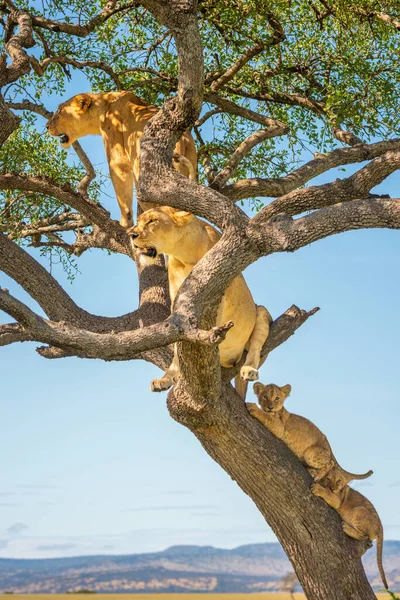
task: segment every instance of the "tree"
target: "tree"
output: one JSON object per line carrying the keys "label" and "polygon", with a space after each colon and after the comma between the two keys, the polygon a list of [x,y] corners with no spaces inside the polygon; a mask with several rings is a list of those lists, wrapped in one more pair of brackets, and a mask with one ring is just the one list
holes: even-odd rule
{"label": "tree", "polygon": [[[0,327],[0,346],[31,340],[45,344],[37,350],[45,358],[76,356],[106,360],[147,360],[165,369],[171,359],[170,343],[178,342],[181,378],[167,396],[170,416],[191,430],[205,450],[253,500],[282,543],[309,600],[375,599],[359,559],[369,544],[352,540],[343,533],[339,516],[310,492],[311,477],[286,448],[250,416],[229,382],[238,369],[221,370],[212,329],[217,303],[228,283],[250,263],[276,252],[292,252],[315,241],[348,230],[378,227],[400,229],[400,200],[369,193],[400,166],[399,111],[398,33],[400,18],[397,0],[374,2],[370,0],[229,0],[156,0],[50,3],[40,9],[24,0],[0,2],[3,51],[0,61],[0,134],[1,152],[0,268],[27,291],[45,313],[46,319],[1,288],[0,308],[15,321]],[[50,114],[42,102],[54,86],[64,91],[75,68],[84,71],[94,90],[130,89],[161,108],[146,128],[141,147],[140,197],[147,202],[158,202],[163,189],[163,203],[206,218],[222,230],[222,238],[186,279],[170,314],[165,267],[161,257],[154,266],[138,269],[140,288],[139,309],[118,318],[97,317],[80,308],[50,274],[25,248],[36,247],[46,256],[59,255],[72,278],[77,257],[90,248],[99,248],[133,257],[128,235],[98,202],[100,186],[91,163],[77,142],[75,148],[79,162],[71,165],[55,142],[39,134],[39,118]],[[185,129],[194,126],[201,164],[200,183],[184,179],[170,167],[172,148]],[[286,341],[317,309],[306,311],[292,306],[273,323],[264,355]],[[302,186],[329,169],[362,162],[368,163],[348,177],[323,185]],[[318,149],[313,160],[299,166],[304,139]],[[259,212],[250,219],[236,202],[249,200]],[[261,198],[274,198],[265,205]]]}

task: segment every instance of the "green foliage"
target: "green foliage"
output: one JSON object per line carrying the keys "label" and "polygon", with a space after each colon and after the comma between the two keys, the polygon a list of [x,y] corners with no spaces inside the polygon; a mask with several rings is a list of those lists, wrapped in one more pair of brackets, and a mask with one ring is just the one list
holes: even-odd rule
{"label": "green foliage", "polygon": [[[74,186],[78,184],[86,172],[79,164],[71,163],[67,152],[61,149],[58,141],[36,128],[36,120],[27,112],[22,127],[13,133],[0,149],[0,172],[23,173],[31,176],[50,177],[57,183],[62,184],[68,183]],[[22,245],[28,245],[31,240],[22,236],[24,226],[34,225],[41,219],[55,216],[64,212],[69,209],[55,197],[39,193],[13,190],[0,191],[0,231],[6,232]],[[69,280],[73,281],[78,271],[76,260],[61,246],[54,245],[41,247],[40,253],[47,259],[50,269],[55,265],[60,264],[66,273]],[[90,185],[90,194],[92,198],[98,200],[100,193],[100,188],[103,180],[101,176]],[[61,239],[60,234],[52,239]]]}
{"label": "green foliage", "polygon": [[[60,148],[58,140],[52,138],[37,130],[29,114],[24,125],[14,132],[0,149],[0,160],[1,172],[22,173],[33,176],[49,177],[59,184],[68,183],[76,186],[85,174],[81,166],[75,164],[69,165],[67,159],[68,153]],[[0,215],[8,206],[7,215],[7,224],[11,232],[14,224],[22,222],[29,217],[29,223],[35,223],[38,219],[54,215],[65,210],[65,206],[55,198],[41,194],[30,192],[6,191],[0,193]],[[93,182],[90,192],[92,198],[97,199],[100,192],[99,182]]]}
{"label": "green foliage", "polygon": [[[332,136],[331,126],[341,126],[367,141],[377,137],[385,138],[400,134],[400,72],[399,68],[400,40],[397,29],[375,16],[381,11],[394,18],[400,19],[398,0],[329,0],[330,11],[324,8],[324,3],[305,0],[203,0],[199,5],[199,23],[203,44],[208,86],[240,58],[247,49],[262,41],[266,49],[253,57],[219,93],[245,107],[287,123],[290,128],[289,136],[268,140],[258,146],[241,163],[233,179],[248,177],[278,177],[289,173],[313,150],[324,152],[339,144]],[[93,92],[115,90],[118,84],[122,89],[130,89],[147,101],[160,106],[176,90],[177,72],[176,50],[171,35],[147,10],[138,7],[119,11],[83,38],[45,29],[35,31],[36,47],[29,51],[40,61],[58,56],[80,62],[93,61],[97,66],[79,65],[87,80],[86,89],[79,88],[76,82],[77,66],[51,62],[41,77],[33,70],[7,89],[7,100],[18,101],[29,98],[45,105],[55,90],[64,98],[90,88]],[[26,114],[21,128],[0,151],[0,169],[51,176],[60,182],[78,183],[83,170],[43,132],[41,123]],[[262,126],[238,116],[218,113],[200,129],[213,165],[217,169],[222,168],[240,142]],[[40,3],[36,0],[17,0],[17,6],[49,18],[76,24],[84,24],[98,14],[106,4],[106,0],[56,0]],[[53,198],[25,194],[18,199],[7,213],[9,226],[28,213],[32,221],[62,209]],[[284,30],[285,41],[272,44],[274,31],[271,24],[271,12]],[[0,196],[0,214],[18,195],[13,192]],[[101,182],[91,186],[90,197],[99,198]],[[252,205],[257,211],[264,203],[255,199]],[[214,106],[205,104],[204,112]],[[200,167],[200,179],[205,179]]]}

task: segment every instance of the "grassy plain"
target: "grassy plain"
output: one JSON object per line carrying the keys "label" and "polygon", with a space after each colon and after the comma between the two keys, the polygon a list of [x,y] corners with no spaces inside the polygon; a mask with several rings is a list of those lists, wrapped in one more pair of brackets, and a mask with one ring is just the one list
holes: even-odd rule
{"label": "grassy plain", "polygon": [[[211,593],[203,594],[183,594],[179,593],[171,594],[89,594],[23,594],[14,594],[10,595],[4,594],[0,594],[0,600],[86,600],[112,600],[208,600],[289,600],[292,598],[289,593],[284,592],[280,593],[274,592],[269,593],[240,594],[215,594]],[[294,595],[295,600],[306,600],[304,594],[296,593]],[[387,594],[378,594],[378,600],[390,600]]]}

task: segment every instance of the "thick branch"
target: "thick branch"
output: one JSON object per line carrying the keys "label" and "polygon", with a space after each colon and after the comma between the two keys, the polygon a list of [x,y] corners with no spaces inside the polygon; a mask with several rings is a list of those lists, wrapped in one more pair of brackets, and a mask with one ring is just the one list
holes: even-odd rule
{"label": "thick branch", "polygon": [[25,11],[13,11],[9,14],[8,22],[11,29],[15,26],[19,26],[19,33],[12,36],[10,40],[5,44],[5,48],[11,59],[12,63],[0,72],[0,87],[15,81],[30,71],[30,64],[29,57],[23,48],[30,48],[34,46],[35,42],[32,35],[32,23],[30,15]]}
{"label": "thick branch", "polygon": [[232,203],[222,194],[208,187],[201,186],[194,181],[187,178],[181,175],[175,170],[170,169],[159,182],[146,190],[146,200],[156,202],[159,200],[159,192],[162,180],[163,197],[163,201],[166,205],[192,212],[199,216],[207,219],[224,230],[228,225],[238,227],[244,229],[249,219],[243,211]]}
{"label": "thick branch", "polygon": [[57,322],[45,320],[34,312],[27,306],[9,294],[7,290],[0,288],[0,309],[15,319],[30,336],[30,339],[71,351],[81,356],[106,360],[133,359],[139,352],[143,352],[185,340],[210,346],[217,345],[222,342],[233,323],[229,322],[222,326],[213,328],[209,331],[203,331],[196,328],[181,319],[176,313],[163,322],[129,331],[105,333],[97,333],[69,325],[64,321]]}
{"label": "thick branch", "polygon": [[93,223],[99,226],[108,235],[127,248],[130,248],[129,239],[124,229],[120,226],[118,222],[110,219],[109,214],[105,209],[85,195],[75,192],[69,184],[58,184],[50,178],[31,176],[20,174],[7,173],[0,176],[0,190],[19,190],[32,191],[45,194],[56,198],[65,204],[70,206],[79,212]]}
{"label": "thick branch", "polygon": [[65,321],[69,324],[99,332],[105,332],[130,330],[161,321],[169,315],[169,298],[165,297],[166,279],[166,273],[163,267],[156,265],[142,269],[141,280],[141,305],[138,310],[119,317],[102,317],[94,315],[77,306],[52,275],[24,250],[4,235],[0,233],[0,269],[20,285],[38,303],[49,318],[54,321]]}
{"label": "thick branch", "polygon": [[368,200],[355,200],[323,208],[311,214],[296,220],[287,219],[275,224],[278,228],[276,235],[281,245],[282,251],[288,251],[292,252],[311,243],[329,236],[351,230],[377,228],[400,229],[400,199],[385,199],[376,198]]}
{"label": "thick branch", "polygon": [[60,32],[78,36],[79,37],[86,37],[97,27],[119,12],[131,9],[139,5],[137,2],[131,2],[117,6],[117,0],[109,0],[100,13],[88,21],[83,25],[78,25],[45,18],[39,15],[32,16],[32,22],[34,26],[44,28],[56,33]]}
{"label": "thick branch", "polygon": [[29,295],[37,301],[47,315],[54,320],[60,320],[68,317],[71,323],[77,322],[81,322],[89,316],[86,312],[79,308],[72,300],[64,290],[48,272],[32,257],[15,243],[10,240],[4,235],[0,233],[0,269],[22,286]]}
{"label": "thick branch", "polygon": [[331,129],[333,136],[338,140],[350,146],[355,146],[363,143],[359,137],[348,131],[334,125]]}
{"label": "thick branch", "polygon": [[50,64],[55,63],[74,66],[79,69],[89,68],[93,68],[101,70],[108,74],[117,86],[117,89],[122,89],[122,84],[118,75],[109,65],[101,61],[93,61],[87,60],[83,61],[79,61],[75,59],[63,56],[55,56],[46,58],[39,63],[34,57],[30,57],[31,64],[36,73],[40,76],[44,74],[47,68]]}
{"label": "thick branch", "polygon": [[369,191],[384,180],[392,173],[400,168],[400,150],[389,151],[375,159],[351,176],[347,178],[319,186],[313,186],[292,192],[272,202],[267,206],[253,219],[254,223],[264,223],[273,216],[278,214],[295,215],[300,214],[306,211],[313,210],[334,204],[368,196]]}
{"label": "thick branch", "polygon": [[177,97],[165,103],[163,107],[146,127],[142,138],[140,159],[142,167],[141,172],[146,171],[144,161],[148,160],[146,147],[155,147],[156,140],[151,140],[152,135],[158,140],[158,147],[156,153],[160,159],[162,158],[165,166],[169,168],[174,145],[185,130],[191,127],[198,116],[202,106],[203,94],[204,69],[201,40],[198,27],[197,16],[197,0],[182,0],[178,2],[170,2],[162,3],[155,0],[144,0],[143,3],[165,26],[170,28],[176,43],[178,55],[178,90]]}
{"label": "thick branch", "polygon": [[39,114],[48,120],[53,114],[52,112],[47,110],[43,105],[37,104],[26,99],[21,102],[12,102],[8,101],[7,106],[15,110],[28,110],[35,113]]}
{"label": "thick branch", "polygon": [[0,325],[0,347],[12,344],[18,342],[23,342],[33,340],[29,333],[25,332],[22,326],[17,323],[11,323],[9,324]]}
{"label": "thick branch", "polygon": [[340,148],[326,154],[320,155],[284,177],[267,179],[257,178],[245,179],[224,187],[223,194],[236,201],[246,198],[260,196],[271,197],[276,197],[290,192],[303,185],[308,181],[332,168],[343,165],[366,161],[380,156],[386,152],[400,150],[400,138],[351,148]]}
{"label": "thick branch", "polygon": [[370,10],[361,6],[360,8],[355,8],[356,12],[368,18],[369,19],[374,18],[400,31],[400,20],[387,13],[382,11]]}
{"label": "thick branch", "polygon": [[[276,348],[284,343],[312,316],[320,309],[317,307],[309,311],[303,310],[294,305],[289,308],[271,324],[269,335],[264,345],[262,352],[262,357],[265,357]],[[227,382],[231,380],[239,372],[242,365],[244,364],[246,355],[244,355],[239,363],[230,369],[224,369],[222,373],[223,380]]]}
{"label": "thick branch", "polygon": [[373,11],[372,13],[374,17],[383,22],[392,26],[398,30],[400,31],[400,20],[397,19],[386,13]]}

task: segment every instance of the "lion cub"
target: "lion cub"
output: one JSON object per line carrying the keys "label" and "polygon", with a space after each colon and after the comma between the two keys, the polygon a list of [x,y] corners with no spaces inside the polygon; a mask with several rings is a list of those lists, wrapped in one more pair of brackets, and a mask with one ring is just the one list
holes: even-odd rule
{"label": "lion cub", "polygon": [[373,474],[372,470],[360,475],[347,472],[337,463],[327,438],[314,424],[304,417],[288,412],[283,406],[285,399],[290,395],[291,385],[286,385],[282,387],[272,384],[266,386],[260,383],[256,383],[253,388],[258,398],[261,409],[255,404],[248,402],[247,407],[251,415],[255,417],[278,438],[282,440],[306,467],[315,481],[319,481],[329,473],[332,474],[332,491],[339,491],[343,488],[353,479],[364,479]]}
{"label": "lion cub", "polygon": [[316,483],[312,485],[312,493],[326,501],[328,505],[335,509],[343,520],[342,524],[344,532],[352,538],[360,540],[377,540],[377,561],[383,584],[387,590],[388,586],[383,567],[382,555],[383,551],[383,527],[377,511],[369,500],[357,491],[352,489],[347,485],[339,491],[335,493],[328,489],[331,485],[333,481],[328,480],[327,476],[321,480],[321,483]]}
{"label": "lion cub", "polygon": [[[181,211],[165,206],[151,209],[141,214],[136,225],[128,230],[128,234],[132,237],[134,246],[154,257],[158,253],[165,253],[168,257],[168,274],[170,295],[172,305],[181,285],[204,255],[213,247],[220,237],[219,232],[212,226],[186,211]],[[269,330],[272,319],[266,308],[255,304],[250,291],[242,275],[238,275],[229,284],[221,300],[217,313],[216,326],[232,321],[234,325],[219,346],[220,362],[223,367],[231,367],[239,362],[245,350],[248,350],[246,360],[240,371],[240,378],[236,378],[235,388],[244,399],[248,380],[257,380],[261,358],[261,350],[269,334]],[[174,358],[169,368],[161,379],[152,381],[151,391],[165,391],[175,383],[179,372],[179,365],[175,346]]]}

